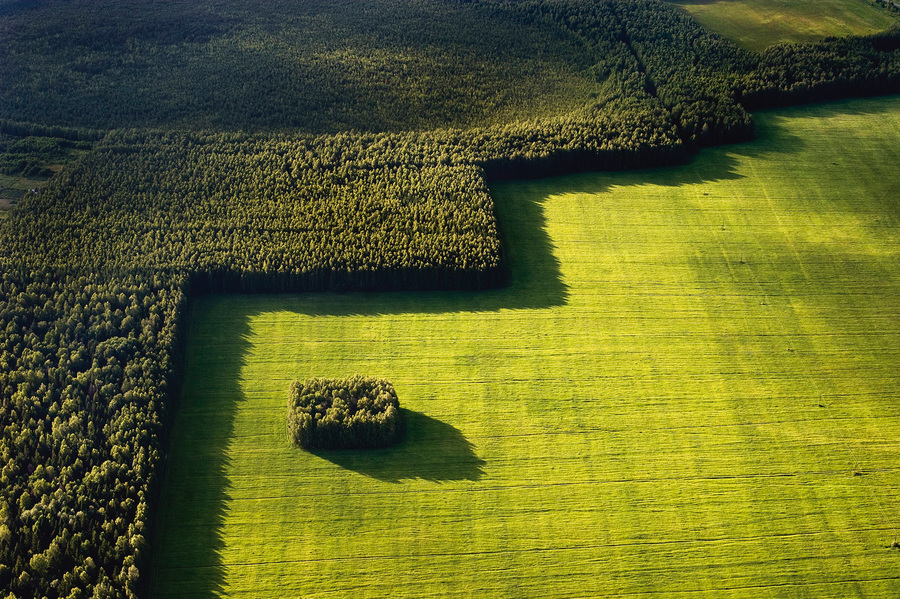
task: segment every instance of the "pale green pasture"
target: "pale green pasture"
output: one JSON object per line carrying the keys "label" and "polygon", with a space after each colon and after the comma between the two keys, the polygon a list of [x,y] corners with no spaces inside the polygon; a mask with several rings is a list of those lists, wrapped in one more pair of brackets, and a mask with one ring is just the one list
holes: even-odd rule
{"label": "pale green pasture", "polygon": [[[492,186],[515,270],[511,288],[483,293],[204,297],[194,303],[184,391],[176,422],[157,538],[154,597],[424,597],[900,597],[900,551],[890,548],[900,529],[900,290],[900,105],[891,97],[760,115],[758,142],[705,151],[689,166],[664,170],[588,175]],[[358,372],[392,379],[410,423],[407,441],[397,448],[373,452],[308,454],[289,445],[284,422],[288,384],[294,378],[342,376]]]}
{"label": "pale green pasture", "polygon": [[706,27],[730,39],[745,49],[760,51],[774,44],[817,41],[832,36],[866,35],[889,29],[896,19],[886,8],[861,0],[668,0],[689,14]]}

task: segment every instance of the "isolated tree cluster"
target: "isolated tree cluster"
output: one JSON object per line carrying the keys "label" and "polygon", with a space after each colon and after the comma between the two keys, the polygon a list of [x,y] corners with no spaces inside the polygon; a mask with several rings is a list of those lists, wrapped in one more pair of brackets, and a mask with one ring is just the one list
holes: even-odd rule
{"label": "isolated tree cluster", "polygon": [[398,399],[392,384],[386,379],[357,375],[341,379],[312,378],[302,382],[294,381],[290,386],[287,421],[290,438],[296,444],[307,449],[354,449],[386,447],[397,442],[402,434],[402,422]]}

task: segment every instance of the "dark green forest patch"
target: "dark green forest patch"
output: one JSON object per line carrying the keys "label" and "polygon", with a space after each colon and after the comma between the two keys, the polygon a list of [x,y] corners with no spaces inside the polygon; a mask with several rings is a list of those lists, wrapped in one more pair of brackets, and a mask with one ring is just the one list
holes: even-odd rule
{"label": "dark green forest patch", "polygon": [[17,136],[0,132],[0,218],[8,218],[8,211],[28,195],[36,194],[45,184],[67,164],[73,161],[90,149],[91,145],[88,141],[76,141],[60,138],[44,136]]}
{"label": "dark green forest patch", "polygon": [[397,394],[392,384],[385,379],[356,375],[340,379],[330,379],[316,378],[303,381],[293,381],[290,387],[286,420],[290,439],[295,444],[306,449],[366,449],[387,447],[397,442],[403,434],[403,422]]}
{"label": "dark green forest patch", "polygon": [[[590,68],[598,61],[592,46],[555,22],[504,3],[417,1],[409,0],[266,2],[265,10],[234,0],[211,3],[76,0],[67,2],[3,3],[0,7],[0,104],[0,118],[94,128],[169,126],[194,128],[332,131],[352,129],[368,131],[419,129],[503,122],[524,117],[562,113],[585,104],[601,93],[602,82]],[[59,94],[47,95],[45,89],[57,89]]]}

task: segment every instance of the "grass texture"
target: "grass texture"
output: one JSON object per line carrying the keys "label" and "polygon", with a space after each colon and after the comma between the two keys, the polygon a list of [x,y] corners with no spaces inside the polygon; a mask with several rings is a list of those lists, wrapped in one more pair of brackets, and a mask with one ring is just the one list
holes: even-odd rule
{"label": "grass texture", "polygon": [[[690,165],[670,169],[496,184],[493,189],[514,269],[511,288],[483,293],[208,296],[194,302],[184,390],[176,420],[156,544],[154,597],[326,598],[361,597],[896,597],[900,592],[900,550],[893,548],[900,526],[900,187],[894,173],[900,161],[900,111],[896,97],[794,109],[758,116],[759,141],[704,152]],[[292,379],[358,373],[391,378],[404,408],[408,431],[404,443],[386,450],[307,453],[290,445],[284,423],[288,387]]]}
{"label": "grass texture", "polygon": [[761,51],[770,46],[781,43],[806,42],[816,41],[832,36],[869,35],[889,28],[897,21],[887,10],[861,0],[668,0],[689,14],[706,27],[733,41],[738,45],[748,50]]}

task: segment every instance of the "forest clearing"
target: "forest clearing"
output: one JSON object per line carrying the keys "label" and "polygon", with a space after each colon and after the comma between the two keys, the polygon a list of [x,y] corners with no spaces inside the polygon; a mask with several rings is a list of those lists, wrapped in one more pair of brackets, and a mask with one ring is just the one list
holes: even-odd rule
{"label": "forest clearing", "polygon": [[[508,234],[513,278],[509,289],[471,293],[209,296],[194,303],[184,393],[173,431],[173,447],[160,523],[154,597],[234,596],[375,597],[647,596],[652,595],[747,597],[796,595],[890,597],[900,589],[896,574],[900,473],[896,461],[900,340],[898,196],[890,164],[900,163],[900,112],[895,98],[837,103],[757,115],[758,141],[704,151],[690,165],[630,173],[592,174],[492,185],[502,229]],[[283,406],[291,379],[316,375],[339,376],[358,371],[390,375],[409,417],[408,438],[395,449],[307,454],[288,442]]]}
{"label": "forest clearing", "polygon": [[822,0],[815,2],[794,0],[670,0],[705,26],[730,39],[742,47],[754,51],[762,51],[775,44],[811,42],[834,36],[867,35],[889,28],[896,21],[886,9],[889,4],[878,0],[871,2],[856,0]]}

